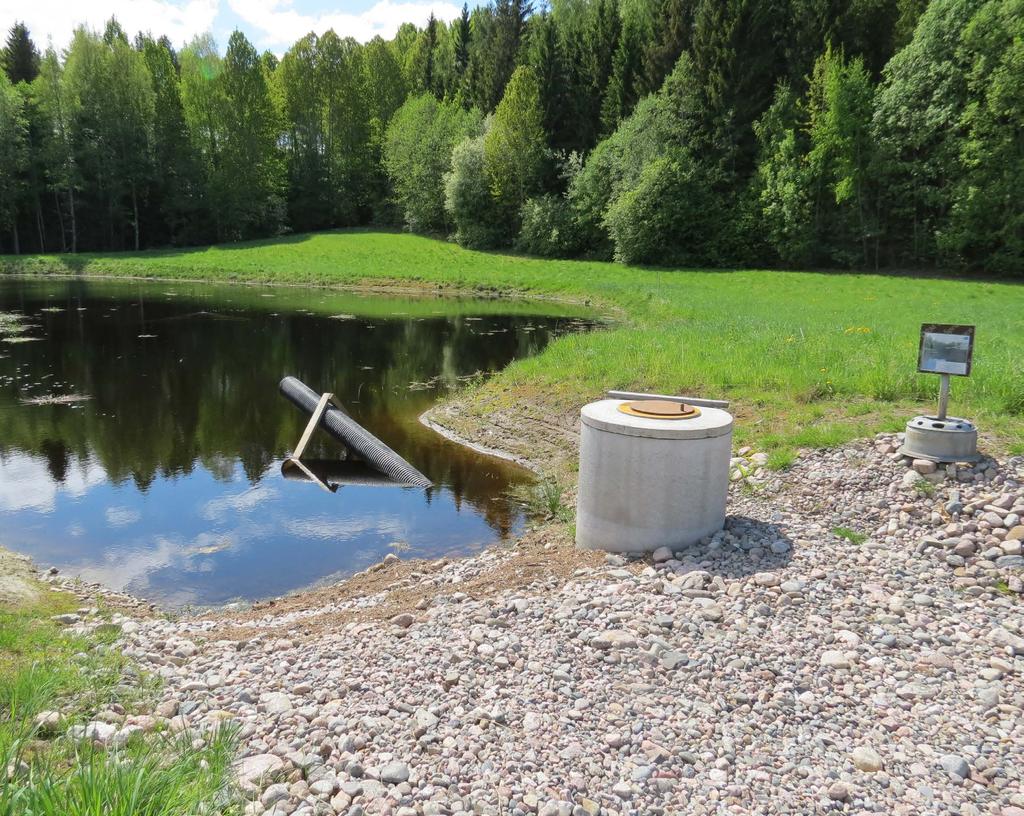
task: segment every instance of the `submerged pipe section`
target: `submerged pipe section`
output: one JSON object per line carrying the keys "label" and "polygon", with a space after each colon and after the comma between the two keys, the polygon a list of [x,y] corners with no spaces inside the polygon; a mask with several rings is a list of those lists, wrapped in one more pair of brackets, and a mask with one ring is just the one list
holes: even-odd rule
{"label": "submerged pipe section", "polygon": [[[430,480],[384,443],[336,407],[329,405],[322,416],[319,426],[361,458],[399,484],[426,488],[433,484]],[[279,390],[284,396],[306,414],[311,415],[318,405],[320,395],[294,377],[287,376],[279,383]]]}
{"label": "submerged pipe section", "polygon": [[[325,483],[338,486],[352,485],[369,486],[414,486],[401,484],[362,461],[344,460],[310,459],[303,458],[301,463]],[[300,481],[309,481],[309,477],[291,460],[285,460],[280,468],[284,479]]]}

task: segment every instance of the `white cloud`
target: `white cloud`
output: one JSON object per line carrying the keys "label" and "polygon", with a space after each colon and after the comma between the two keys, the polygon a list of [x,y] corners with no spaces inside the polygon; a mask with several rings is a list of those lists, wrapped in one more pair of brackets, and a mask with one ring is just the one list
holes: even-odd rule
{"label": "white cloud", "polygon": [[116,17],[130,38],[139,31],[152,32],[154,36],[167,35],[175,46],[180,46],[197,35],[211,29],[218,12],[220,0],[78,0],[73,4],[63,0],[0,0],[0,20],[24,21],[38,47],[44,51],[50,39],[57,49],[68,46],[75,27],[84,24],[100,32],[111,17]]}
{"label": "white cloud", "polygon": [[331,28],[341,37],[352,37],[363,43],[378,35],[390,39],[402,23],[409,22],[422,26],[426,23],[432,10],[437,19],[447,22],[460,15],[461,6],[450,2],[433,2],[429,0],[413,0],[409,2],[394,2],[382,0],[364,11],[357,13],[331,12],[307,14],[295,10],[291,0],[228,0],[232,11],[256,30],[251,36],[260,47],[282,46],[286,48],[311,31],[321,34]]}
{"label": "white cloud", "polygon": [[100,465],[93,463],[82,464],[74,460],[70,463],[63,483],[55,482],[49,472],[45,459],[32,457],[24,454],[16,454],[0,461],[0,510],[9,511],[34,510],[45,513],[51,512],[55,509],[58,493],[63,492],[75,498],[83,497],[92,487],[106,482],[106,473]]}
{"label": "white cloud", "polygon": [[327,516],[286,520],[283,525],[286,531],[295,536],[334,542],[347,541],[369,534],[401,540],[408,534],[407,526],[398,518],[383,516],[368,515],[354,517],[347,519],[339,519]]}
{"label": "white cloud", "polygon": [[142,516],[139,511],[124,507],[110,507],[105,511],[105,515],[108,525],[115,528],[133,524],[141,520]]}

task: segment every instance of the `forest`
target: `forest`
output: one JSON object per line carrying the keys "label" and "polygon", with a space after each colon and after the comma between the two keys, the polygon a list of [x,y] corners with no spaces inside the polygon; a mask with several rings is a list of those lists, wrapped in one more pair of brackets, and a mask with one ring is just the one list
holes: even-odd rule
{"label": "forest", "polygon": [[112,251],[228,242],[351,226],[399,227],[476,248],[664,266],[949,270],[995,275],[1024,274],[1024,27],[1024,0],[557,0],[537,9],[526,0],[491,0],[448,23],[404,24],[393,39],[360,43],[341,32],[308,33],[281,56],[259,51],[237,30],[222,51],[208,34],[180,48],[149,32],[130,35],[113,18],[101,33],[79,27],[66,50],[41,52],[22,23],[11,27],[0,59],[0,253]]}

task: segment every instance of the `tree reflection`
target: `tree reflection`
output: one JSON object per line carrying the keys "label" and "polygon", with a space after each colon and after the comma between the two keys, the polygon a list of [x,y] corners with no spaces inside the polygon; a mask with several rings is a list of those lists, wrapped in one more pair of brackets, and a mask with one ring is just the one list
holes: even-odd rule
{"label": "tree reflection", "polygon": [[[132,482],[144,493],[156,479],[185,477],[199,466],[223,481],[232,479],[238,462],[250,483],[257,485],[297,440],[307,419],[277,394],[280,377],[291,373],[315,389],[333,391],[353,416],[461,502],[469,502],[501,536],[507,534],[515,521],[505,496],[510,483],[525,478],[517,471],[445,440],[415,422],[443,390],[474,372],[499,370],[515,358],[535,353],[570,321],[551,317],[450,315],[384,319],[377,317],[337,320],[296,311],[243,310],[214,298],[167,298],[160,284],[140,285],[132,298],[117,298],[95,293],[88,283],[73,281],[30,286],[7,283],[0,290],[0,310],[16,309],[31,315],[45,341],[10,345],[0,363],[0,454],[17,451],[44,456],[53,481],[63,482],[71,462],[99,462],[114,483]],[[70,392],[90,394],[93,399],[77,405],[21,405],[21,399]],[[308,448],[309,457],[338,457],[337,444],[320,433]]]}

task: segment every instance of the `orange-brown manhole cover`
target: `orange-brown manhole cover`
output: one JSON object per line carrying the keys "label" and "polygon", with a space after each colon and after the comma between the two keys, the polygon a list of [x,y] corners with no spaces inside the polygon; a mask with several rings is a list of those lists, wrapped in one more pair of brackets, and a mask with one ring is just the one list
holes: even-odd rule
{"label": "orange-brown manhole cover", "polygon": [[638,400],[621,404],[618,409],[621,413],[652,419],[689,419],[701,416],[700,408],[683,403],[666,400]]}

